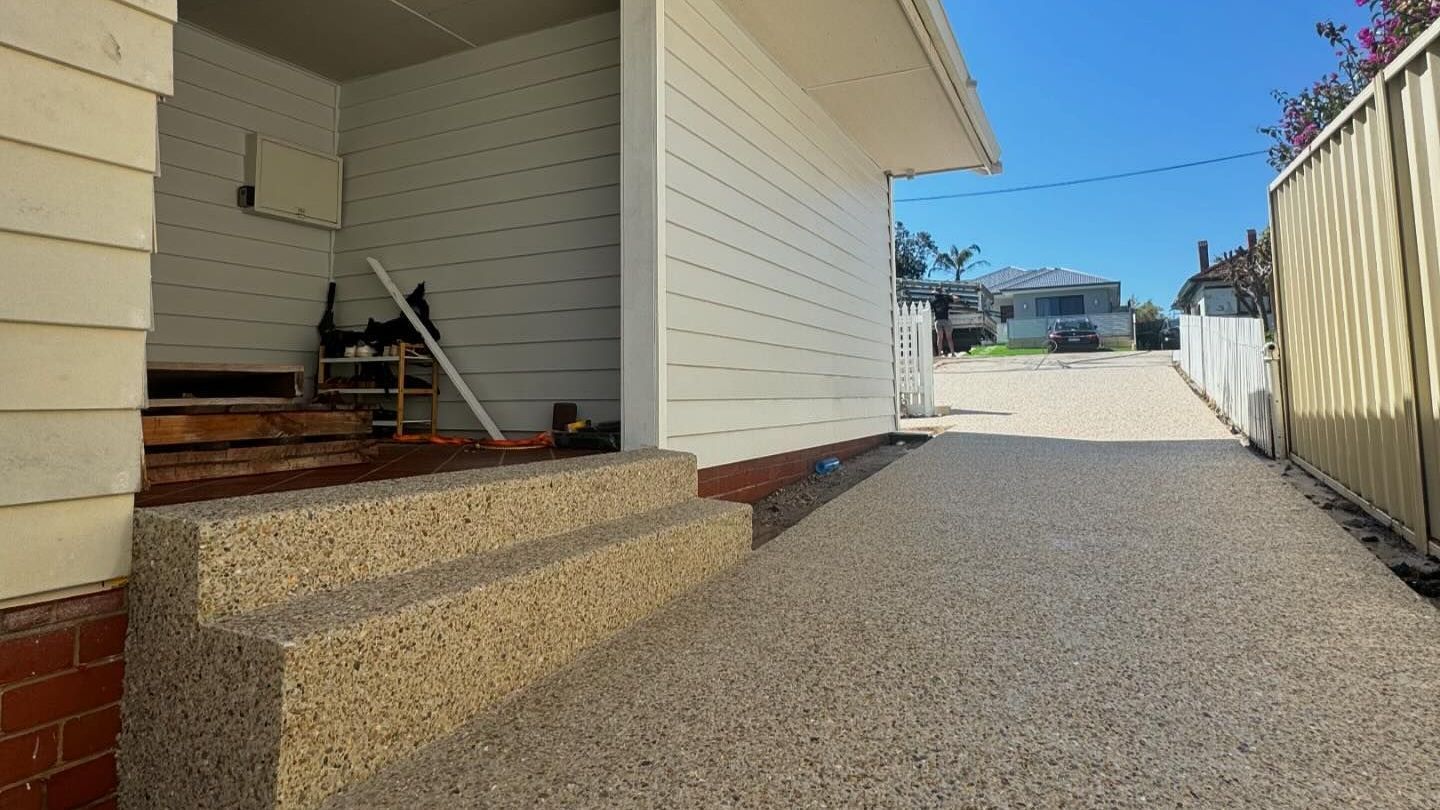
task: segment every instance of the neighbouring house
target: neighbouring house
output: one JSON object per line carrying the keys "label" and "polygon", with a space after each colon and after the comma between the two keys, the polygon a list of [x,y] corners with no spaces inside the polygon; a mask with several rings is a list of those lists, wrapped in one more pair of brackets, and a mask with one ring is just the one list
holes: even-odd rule
{"label": "neighbouring house", "polygon": [[[0,730],[0,800],[61,807],[103,801],[113,787],[136,492],[142,488],[141,410],[147,405],[146,362],[305,363],[313,387],[316,335],[329,281],[337,284],[336,320],[353,328],[396,311],[364,260],[379,258],[405,289],[424,281],[443,347],[504,432],[520,435],[549,427],[552,402],[574,402],[588,419],[621,421],[623,446],[693,453],[700,494],[750,500],[799,475],[812,459],[875,445],[898,424],[893,328],[895,283],[890,243],[893,177],[948,170],[999,171],[998,147],[940,0],[871,0],[836,13],[828,0],[572,0],[361,0],[221,2],[214,0],[51,0],[0,4],[0,61],[9,80],[0,111],[0,333],[10,348],[0,406]],[[262,217],[236,203],[262,163],[290,207]],[[458,397],[446,393],[438,408],[442,432],[473,433],[480,427]],[[125,689],[144,688],[154,670],[135,666]],[[336,569],[334,560],[305,569],[308,577]]]}
{"label": "neighbouring house", "polygon": [[[1238,251],[1211,263],[1208,241],[1201,240],[1197,246],[1200,271],[1185,280],[1171,308],[1190,315],[1213,316],[1253,316],[1241,302],[1232,280],[1232,264],[1244,259],[1244,251]],[[1247,250],[1255,248],[1258,233],[1252,229],[1247,232]]]}
{"label": "neighbouring house", "polygon": [[1001,340],[1015,347],[1044,346],[1050,324],[1059,318],[1083,316],[1095,323],[1107,345],[1118,347],[1134,347],[1133,317],[1122,301],[1120,282],[1065,268],[1043,268],[1030,270],[1009,266],[972,279],[990,290],[1001,326]]}

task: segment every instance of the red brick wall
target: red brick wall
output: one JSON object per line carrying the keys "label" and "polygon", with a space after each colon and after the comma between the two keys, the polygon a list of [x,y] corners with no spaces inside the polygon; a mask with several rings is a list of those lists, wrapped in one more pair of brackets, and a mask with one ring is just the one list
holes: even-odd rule
{"label": "red brick wall", "polygon": [[754,459],[699,470],[699,496],[752,504],[780,488],[800,480],[810,474],[816,461],[831,456],[846,459],[880,446],[886,441],[888,434],[880,434],[875,436]]}
{"label": "red brick wall", "polygon": [[119,729],[126,614],[124,588],[79,597],[0,610],[0,810],[25,810],[114,807],[116,781],[115,748]]}

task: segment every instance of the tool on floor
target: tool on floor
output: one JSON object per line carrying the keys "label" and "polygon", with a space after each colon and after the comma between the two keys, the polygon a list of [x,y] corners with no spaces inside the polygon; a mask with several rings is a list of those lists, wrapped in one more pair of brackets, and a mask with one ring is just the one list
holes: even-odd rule
{"label": "tool on floor", "polygon": [[373,257],[367,257],[366,261],[412,326],[419,332],[435,360],[454,384],[462,398],[484,428],[489,438],[478,443],[483,446],[510,449],[542,448],[552,446],[554,441],[549,434],[544,432],[525,439],[506,439],[496,424],[480,403],[468,385],[398,289],[381,263]]}
{"label": "tool on floor", "polygon": [[578,404],[569,402],[557,402],[552,404],[552,430],[557,432],[566,430],[568,425],[578,419]]}
{"label": "tool on floor", "polygon": [[557,447],[564,448],[616,451],[620,450],[620,423],[616,421],[595,423],[588,419],[577,419],[552,434]]}

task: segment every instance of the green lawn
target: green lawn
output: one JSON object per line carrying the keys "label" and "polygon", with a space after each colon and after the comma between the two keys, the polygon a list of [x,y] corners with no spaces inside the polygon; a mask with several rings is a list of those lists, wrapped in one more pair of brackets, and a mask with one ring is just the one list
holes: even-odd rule
{"label": "green lawn", "polygon": [[975,346],[969,350],[968,355],[974,357],[1001,357],[1035,355],[1045,354],[1046,350],[1042,348],[1012,348],[1007,345],[1000,344],[988,346]]}

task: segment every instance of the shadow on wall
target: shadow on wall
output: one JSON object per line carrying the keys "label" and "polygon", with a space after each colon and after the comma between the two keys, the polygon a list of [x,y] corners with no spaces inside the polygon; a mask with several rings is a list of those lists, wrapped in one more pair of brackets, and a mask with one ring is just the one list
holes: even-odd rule
{"label": "shadow on wall", "polygon": [[1274,457],[1277,446],[1274,427],[1274,398],[1268,389],[1256,389],[1248,393],[1249,426],[1240,426],[1252,442],[1252,447],[1270,457]]}
{"label": "shadow on wall", "polygon": [[[1398,399],[1393,407],[1372,408],[1358,413],[1352,408],[1338,414],[1312,391],[1296,391],[1297,381],[1291,380],[1292,395],[1288,410],[1287,450],[1403,525],[1414,526],[1425,507],[1420,466],[1414,445],[1418,442],[1415,416],[1418,401],[1411,394]],[[1322,410],[1304,407],[1307,402],[1320,404]]]}

